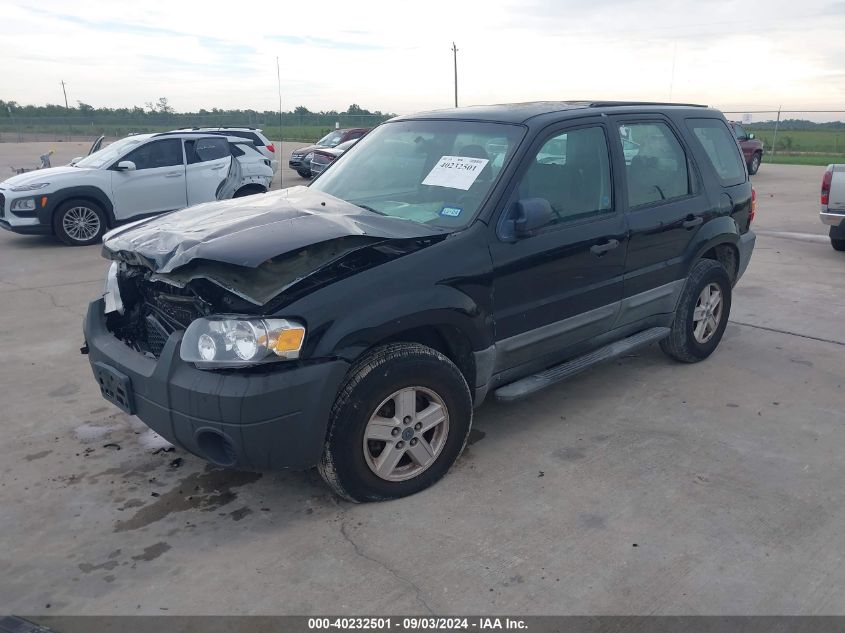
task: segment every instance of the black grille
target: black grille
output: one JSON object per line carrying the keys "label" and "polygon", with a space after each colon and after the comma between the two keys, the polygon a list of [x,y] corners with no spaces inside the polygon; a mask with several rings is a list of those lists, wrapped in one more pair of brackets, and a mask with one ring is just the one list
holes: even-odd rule
{"label": "black grille", "polygon": [[114,323],[112,329],[116,336],[139,351],[159,357],[169,336],[176,331],[183,331],[196,319],[208,312],[204,302],[189,291],[145,280],[136,280],[137,293],[133,294],[136,299],[133,305],[127,305],[124,316]]}
{"label": "black grille", "polygon": [[6,217],[5,216],[5,197],[1,192],[0,194],[0,218]]}

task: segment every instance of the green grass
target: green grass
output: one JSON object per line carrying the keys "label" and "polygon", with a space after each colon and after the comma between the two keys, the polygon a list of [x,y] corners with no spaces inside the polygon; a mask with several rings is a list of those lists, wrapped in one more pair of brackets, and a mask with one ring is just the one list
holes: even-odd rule
{"label": "green grass", "polygon": [[[835,130],[801,130],[795,131],[780,129],[777,135],[777,151],[794,152],[809,152],[829,154],[845,154],[845,131]],[[772,143],[774,135],[773,130],[756,130],[753,126],[747,126],[747,130],[754,133],[757,138],[764,142],[766,153],[771,153]]]}
{"label": "green grass", "polygon": [[780,164],[804,165],[826,166],[832,163],[845,163],[845,154],[790,154],[776,153],[776,155],[766,154],[763,159],[763,164],[769,163]]}

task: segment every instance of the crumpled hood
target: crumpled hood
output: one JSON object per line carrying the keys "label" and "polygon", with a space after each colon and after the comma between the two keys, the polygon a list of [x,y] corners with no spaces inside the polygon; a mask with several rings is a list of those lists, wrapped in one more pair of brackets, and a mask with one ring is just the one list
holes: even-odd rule
{"label": "crumpled hood", "polygon": [[301,186],[270,193],[202,204],[121,227],[106,234],[103,240],[104,256],[147,267],[157,273],[168,273],[196,259],[200,259],[254,268],[271,259],[319,243],[355,236],[374,240],[419,238],[443,234],[441,229],[402,219],[378,215],[319,191]]}
{"label": "crumpled hood", "polygon": [[68,166],[62,166],[58,167],[50,168],[36,170],[17,175],[0,182],[0,188],[9,188],[43,182],[49,182],[52,184],[54,180],[59,179],[65,180],[68,177],[78,177],[88,171],[87,169]]}
{"label": "crumpled hood", "polygon": [[331,149],[325,146],[313,145],[303,147],[292,151],[292,154],[295,154],[304,156],[310,152],[319,149]]}

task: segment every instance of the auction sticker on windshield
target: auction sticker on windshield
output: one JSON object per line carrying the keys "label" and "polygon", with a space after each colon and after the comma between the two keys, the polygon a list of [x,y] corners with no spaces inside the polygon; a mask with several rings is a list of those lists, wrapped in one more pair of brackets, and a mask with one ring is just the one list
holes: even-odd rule
{"label": "auction sticker on windshield", "polygon": [[468,190],[473,184],[489,161],[485,159],[456,156],[443,156],[425,178],[422,184],[427,185],[446,187],[464,190]]}

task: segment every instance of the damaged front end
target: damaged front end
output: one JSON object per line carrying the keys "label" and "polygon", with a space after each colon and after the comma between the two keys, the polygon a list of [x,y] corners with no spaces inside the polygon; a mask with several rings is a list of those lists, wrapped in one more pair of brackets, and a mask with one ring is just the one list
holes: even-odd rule
{"label": "damaged front end", "polygon": [[[171,333],[186,330],[195,319],[221,314],[270,315],[309,292],[426,247],[447,237],[442,231],[395,219],[361,216],[358,207],[323,195],[301,194],[296,201],[302,204],[302,198],[321,209],[317,212],[294,207],[289,195],[277,196],[276,204],[268,210],[265,195],[259,203],[245,204],[236,200],[209,205],[205,215],[189,210],[113,232],[104,239],[104,255],[114,260],[105,294],[108,330],[137,352],[157,359]],[[325,211],[327,200],[333,202],[329,211]],[[347,212],[354,206],[355,214]]]}

